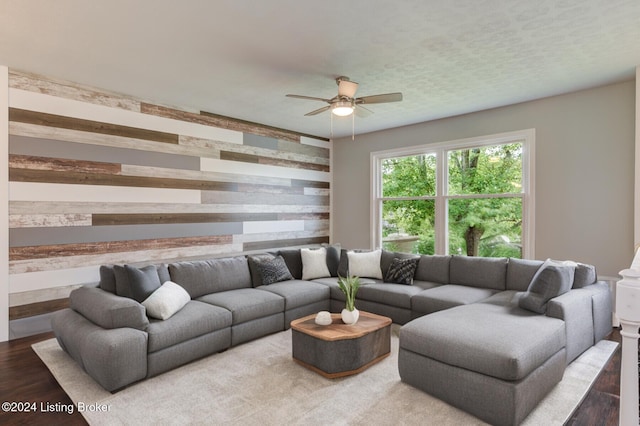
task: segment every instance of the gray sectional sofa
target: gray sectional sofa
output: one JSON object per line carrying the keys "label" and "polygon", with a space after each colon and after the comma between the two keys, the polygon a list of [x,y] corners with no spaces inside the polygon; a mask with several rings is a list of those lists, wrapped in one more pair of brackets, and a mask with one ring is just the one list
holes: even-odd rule
{"label": "gray sectional sofa", "polygon": [[[257,255],[182,262],[138,268],[118,266],[102,266],[100,282],[73,291],[70,297],[71,307],[53,315],[52,325],[60,346],[109,392],[264,335],[288,329],[291,320],[323,310],[338,312],[344,307],[344,296],[337,286],[337,276],[351,274],[361,276],[362,284],[355,303],[359,309],[387,316],[402,326],[400,333],[399,371],[402,380],[493,424],[518,424],[562,378],[565,366],[611,331],[611,296],[607,283],[597,281],[594,267],[579,264],[561,265],[548,262],[501,258],[478,258],[459,256],[421,256],[385,251],[352,252],[329,247],[315,250],[295,249]],[[149,302],[172,282],[181,294],[169,293],[169,307],[182,300],[163,320]]]}

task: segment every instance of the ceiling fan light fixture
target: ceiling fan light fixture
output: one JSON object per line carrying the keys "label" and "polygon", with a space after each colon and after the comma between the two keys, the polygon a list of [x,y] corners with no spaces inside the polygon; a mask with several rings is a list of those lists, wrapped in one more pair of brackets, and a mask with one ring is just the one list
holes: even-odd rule
{"label": "ceiling fan light fixture", "polygon": [[331,107],[331,111],[334,115],[343,117],[351,115],[354,111],[354,104],[350,101],[340,101],[333,103]]}

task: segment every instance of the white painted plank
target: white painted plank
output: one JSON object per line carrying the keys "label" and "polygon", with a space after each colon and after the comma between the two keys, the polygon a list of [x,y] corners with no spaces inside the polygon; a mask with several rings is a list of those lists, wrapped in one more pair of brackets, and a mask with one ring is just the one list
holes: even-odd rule
{"label": "white painted plank", "polygon": [[329,182],[331,178],[330,172],[326,172],[291,168],[268,165],[245,163],[234,161],[228,161],[209,158],[201,158],[201,164],[200,169],[203,171],[212,171],[226,173],[234,173],[245,174],[254,176],[275,177],[325,182]]}
{"label": "white painted plank", "polygon": [[44,201],[67,202],[100,202],[104,203],[119,202],[183,203],[201,203],[201,192],[197,190],[125,187],[120,186],[86,185],[44,183],[19,182],[9,182],[10,201]]}
{"label": "white painted plank", "polygon": [[255,221],[243,222],[243,234],[274,232],[305,231],[305,220],[293,220],[291,221]]}
{"label": "white painted plank", "polygon": [[239,144],[243,144],[243,136],[242,132],[183,121],[132,111],[95,104],[12,88],[9,90],[11,107],[96,121],[157,131],[217,140]]}
{"label": "white painted plank", "polygon": [[10,286],[10,294],[61,287],[72,285],[85,284],[99,281],[99,264],[87,267],[51,270],[13,274],[9,276]]}
{"label": "white painted plank", "polygon": [[198,180],[255,184],[286,186],[291,186],[291,180],[286,178],[273,178],[256,176],[234,173],[222,173],[207,171],[179,170],[176,169],[122,164],[121,173],[127,176],[164,178],[172,178],[190,180]]}
{"label": "white painted plank", "polygon": [[313,146],[330,149],[332,148],[332,142],[329,141],[325,141],[317,139],[304,136],[301,136],[300,141],[300,143]]}
{"label": "white painted plank", "polygon": [[80,285],[76,285],[47,288],[47,289],[38,290],[9,294],[9,303],[11,307],[18,306],[47,301],[67,298],[73,290],[82,286],[81,283]]}
{"label": "white painted plank", "polygon": [[323,237],[328,237],[327,233],[323,231],[297,231],[293,232],[270,232],[249,234],[235,235],[233,237],[234,243],[243,243],[267,241],[271,241],[295,239]]}

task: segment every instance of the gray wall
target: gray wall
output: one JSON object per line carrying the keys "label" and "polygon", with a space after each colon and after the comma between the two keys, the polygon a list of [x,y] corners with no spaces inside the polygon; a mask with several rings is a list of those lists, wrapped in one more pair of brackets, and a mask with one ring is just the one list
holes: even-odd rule
{"label": "gray wall", "polygon": [[[350,137],[336,140],[334,144],[333,231],[332,240],[348,248],[370,248],[370,152],[394,148],[441,142],[532,128],[536,130],[535,185],[536,208],[535,213],[535,258],[571,259],[596,265],[599,274],[617,276],[618,271],[628,267],[633,256],[633,238],[635,81],[621,83],[470,114],[357,136],[354,142]],[[375,115],[365,119],[375,119]]]}

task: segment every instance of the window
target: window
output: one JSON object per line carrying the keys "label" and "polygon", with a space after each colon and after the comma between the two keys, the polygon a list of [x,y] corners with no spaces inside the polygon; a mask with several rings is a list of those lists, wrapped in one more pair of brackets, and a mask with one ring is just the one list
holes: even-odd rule
{"label": "window", "polygon": [[425,254],[455,254],[472,256],[509,257],[527,258],[533,256],[533,187],[532,164],[535,134],[532,129],[520,132],[372,153],[372,222],[374,226],[372,238],[376,247]]}

